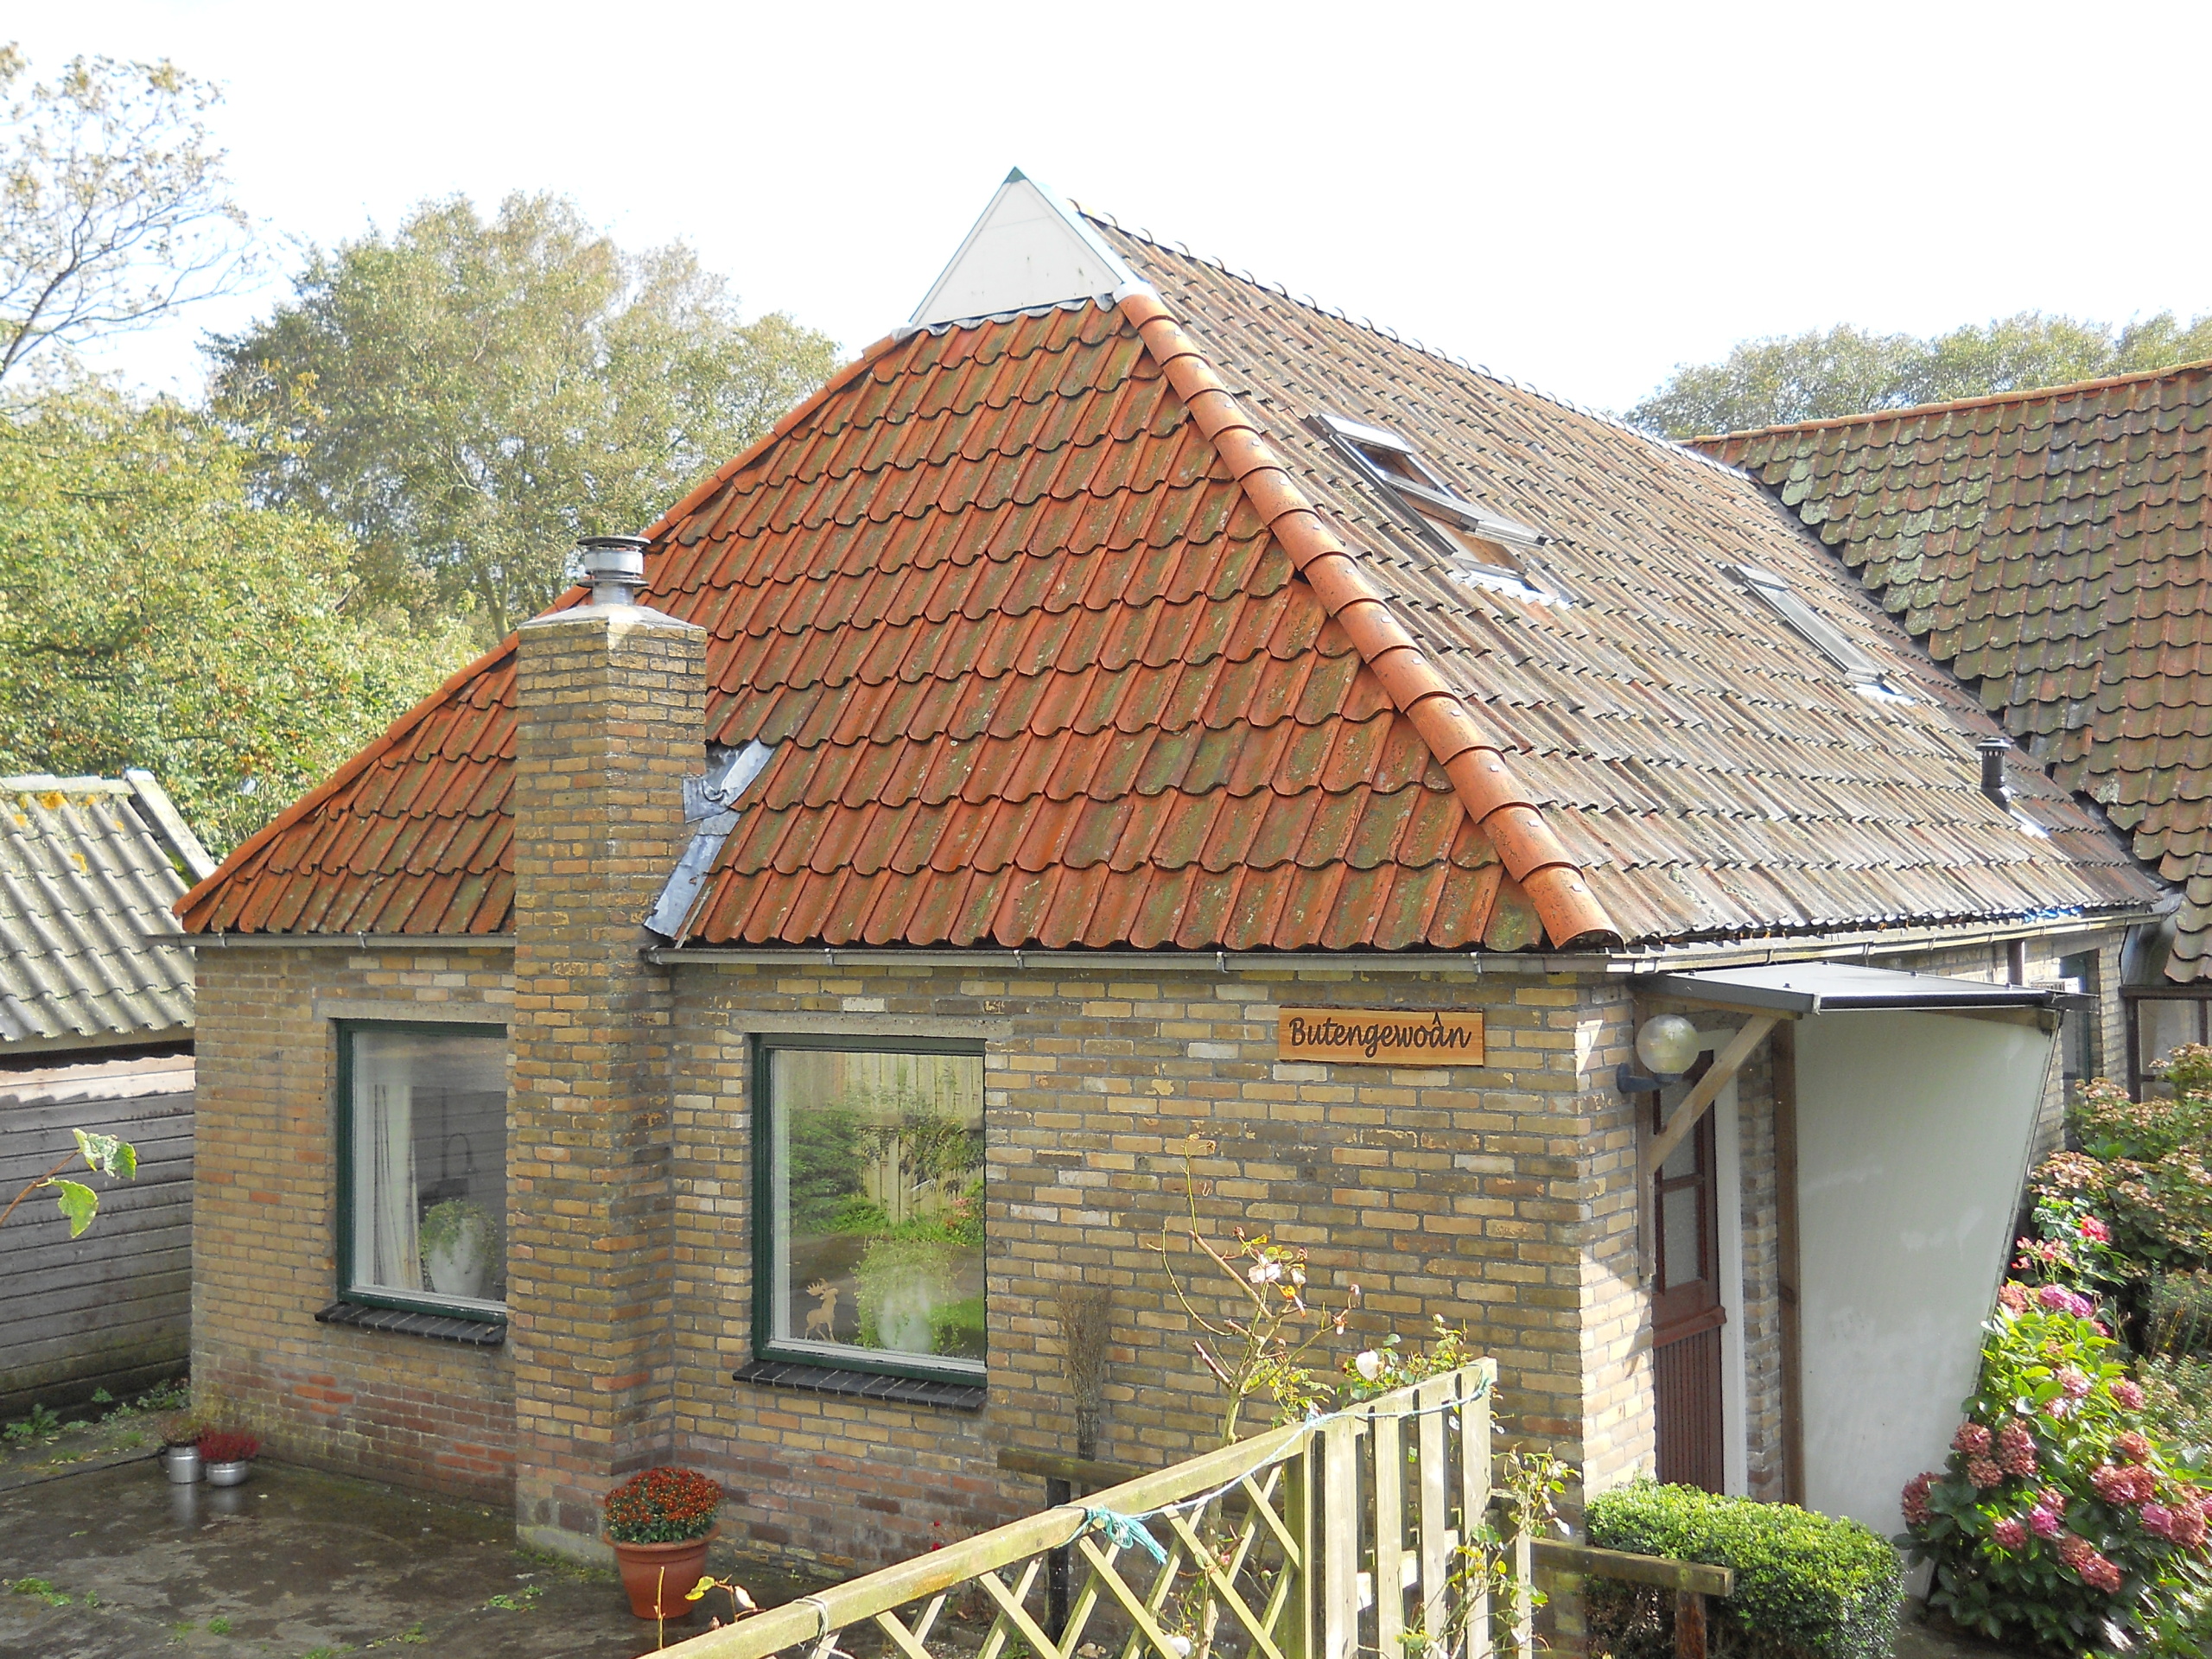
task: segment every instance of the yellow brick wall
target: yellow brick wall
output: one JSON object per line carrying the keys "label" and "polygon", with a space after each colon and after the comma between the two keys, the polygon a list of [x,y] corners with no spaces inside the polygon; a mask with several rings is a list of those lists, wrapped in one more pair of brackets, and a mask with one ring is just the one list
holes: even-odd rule
{"label": "yellow brick wall", "polygon": [[335,1300],[336,1030],[339,1018],[505,1021],[512,995],[505,950],[361,951],[348,948],[208,944],[196,952],[199,1027],[194,1198],[193,1370],[196,1389],[259,1431],[276,1457],[504,1504],[512,1496],[513,1460],[510,1376],[505,1351],[315,1323],[314,1313]]}
{"label": "yellow brick wall", "polygon": [[[724,1525],[757,1544],[835,1567],[887,1561],[1038,1507],[1041,1484],[995,1469],[1001,1446],[1073,1452],[1073,1426],[1052,1297],[1078,1278],[1115,1287],[1114,1345],[1101,1458],[1157,1466],[1211,1445],[1218,1408],[1153,1244],[1184,1216],[1182,1149],[1193,1144],[1201,1221],[1217,1236],[1240,1224],[1312,1250],[1318,1294],[1332,1306],[1358,1283],[1355,1336],[1319,1351],[1327,1367],[1389,1329],[1417,1338],[1440,1313],[1500,1359],[1505,1438],[1541,1440],[1580,1462],[1588,1285],[1583,1249],[1600,1193],[1588,1151],[1613,1110],[1609,1052],[1575,983],[1531,974],[1141,974],[758,968],[707,964],[677,969],[675,1449],[683,1461],[718,1471],[733,1489]],[[980,1413],[885,1407],[731,1381],[753,1354],[748,1033],[836,1031],[986,1039],[990,1405]],[[1483,1007],[1488,1017],[1488,1065],[1446,1071],[1278,1063],[1277,1006]],[[1188,1281],[1207,1311],[1229,1308],[1217,1280],[1192,1272]]]}

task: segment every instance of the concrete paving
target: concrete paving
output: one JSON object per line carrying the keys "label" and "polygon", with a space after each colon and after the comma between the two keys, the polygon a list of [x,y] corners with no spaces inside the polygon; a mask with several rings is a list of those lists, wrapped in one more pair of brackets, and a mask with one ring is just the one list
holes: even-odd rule
{"label": "concrete paving", "polygon": [[[629,1659],[656,1649],[654,1624],[634,1618],[613,1574],[518,1553],[510,1517],[262,1460],[242,1487],[171,1486],[154,1462],[136,1461],[0,1493],[0,1577],[12,1586],[0,1599],[0,1656],[7,1659],[137,1659],[149,1654],[316,1659],[372,1649],[484,1659]],[[748,1567],[737,1573],[766,1606],[817,1588]],[[706,1616],[669,1624],[670,1643],[708,1628]],[[709,1568],[728,1577],[735,1560],[718,1550]]]}
{"label": "concrete paving", "polygon": [[[262,1460],[243,1487],[173,1486],[143,1458],[0,1491],[0,1659],[141,1659],[142,1656],[322,1659],[372,1650],[493,1659],[632,1659],[656,1649],[656,1628],[632,1617],[613,1573],[519,1553],[505,1515]],[[745,1562],[719,1545],[709,1559],[710,1571],[742,1580],[765,1607],[821,1587]],[[2006,1659],[2005,1650],[1948,1637],[1910,1621],[1897,1644],[1897,1659]],[[707,1628],[702,1612],[667,1628],[670,1643]],[[847,1645],[872,1653],[879,1644],[861,1640]]]}

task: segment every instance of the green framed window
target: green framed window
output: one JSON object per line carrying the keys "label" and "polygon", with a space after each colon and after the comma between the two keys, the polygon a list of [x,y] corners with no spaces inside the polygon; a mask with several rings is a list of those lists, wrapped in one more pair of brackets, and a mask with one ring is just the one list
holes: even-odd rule
{"label": "green framed window", "polygon": [[486,1321],[505,1318],[507,1036],[503,1026],[346,1022],[339,1026],[337,1262],[340,1299],[374,1306],[425,1309]]}
{"label": "green framed window", "polygon": [[755,1350],[760,1357],[905,1376],[980,1382],[987,1360],[983,1211],[983,1052],[980,1044],[908,1039],[869,1040],[781,1037],[755,1039],[753,1052],[755,1159]]}

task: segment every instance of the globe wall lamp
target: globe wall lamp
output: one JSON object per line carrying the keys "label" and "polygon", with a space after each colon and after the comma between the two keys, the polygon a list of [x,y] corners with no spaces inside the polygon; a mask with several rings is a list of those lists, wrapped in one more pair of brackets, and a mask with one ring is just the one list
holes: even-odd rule
{"label": "globe wall lamp", "polygon": [[1637,1062],[1644,1069],[1638,1071],[1635,1063],[1623,1062],[1617,1071],[1616,1087],[1624,1095],[1656,1093],[1688,1071],[1702,1051],[1703,1040],[1693,1022],[1681,1014],[1663,1014],[1647,1019],[1637,1031],[1634,1046]]}

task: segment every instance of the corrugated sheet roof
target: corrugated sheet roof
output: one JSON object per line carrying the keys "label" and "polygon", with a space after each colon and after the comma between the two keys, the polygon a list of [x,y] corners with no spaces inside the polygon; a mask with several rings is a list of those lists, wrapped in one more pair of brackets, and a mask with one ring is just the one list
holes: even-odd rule
{"label": "corrugated sheet roof", "polygon": [[1699,440],[1700,447],[1751,472],[1821,537],[1903,625],[1970,685],[2060,786],[2093,800],[2130,836],[2136,856],[2185,892],[2168,976],[2183,982],[2212,978],[2212,364],[2160,372]]}
{"label": "corrugated sheet roof", "polygon": [[0,1052],[10,1046],[50,1048],[70,1039],[173,1038],[189,1035],[193,1024],[193,968],[188,950],[145,936],[181,931],[170,907],[188,887],[179,867],[194,878],[207,874],[212,864],[148,773],[132,772],[124,780],[29,775],[0,777]]}
{"label": "corrugated sheet roof", "polygon": [[[1565,932],[1656,940],[1999,917],[2141,903],[2158,891],[2104,827],[2048,785],[2023,792],[2037,837],[1980,796],[1974,745],[1988,720],[1748,479],[1098,224],[1165,300],[1064,307],[884,341],[657,526],[645,601],[709,629],[709,738],[774,744],[686,930],[697,943],[1512,948]],[[505,797],[513,735],[511,644],[471,667],[232,859],[186,906],[192,928],[485,933],[512,925]],[[1301,422],[1321,410],[1389,427],[1414,441],[1476,502],[1552,536],[1541,555],[1573,601],[1560,607],[1468,584]],[[1745,559],[1783,574],[1912,700],[1872,702],[1720,568]]]}

